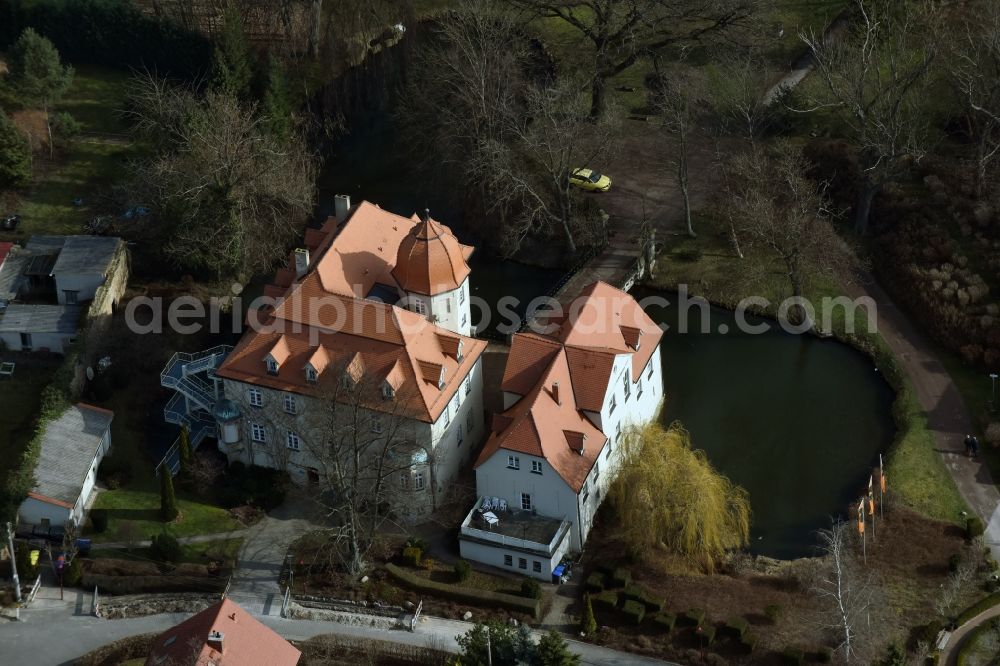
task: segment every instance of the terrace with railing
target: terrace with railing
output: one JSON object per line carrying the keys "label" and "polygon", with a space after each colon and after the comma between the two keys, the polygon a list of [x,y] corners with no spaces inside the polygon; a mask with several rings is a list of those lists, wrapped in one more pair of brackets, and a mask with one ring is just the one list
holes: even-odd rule
{"label": "terrace with railing", "polygon": [[[557,550],[569,532],[571,523],[561,519],[541,516],[529,511],[493,508],[489,510],[484,509],[484,498],[479,498],[462,523],[460,531],[460,537],[512,548],[527,550],[550,556]],[[496,521],[487,518],[486,513],[492,513]]]}

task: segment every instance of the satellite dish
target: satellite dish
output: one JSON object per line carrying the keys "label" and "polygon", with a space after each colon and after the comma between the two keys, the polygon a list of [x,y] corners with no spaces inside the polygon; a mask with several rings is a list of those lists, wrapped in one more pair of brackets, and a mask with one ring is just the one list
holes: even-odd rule
{"label": "satellite dish", "polygon": [[93,368],[88,366],[86,369],[86,376],[89,381],[92,381],[94,378],[94,372]]}

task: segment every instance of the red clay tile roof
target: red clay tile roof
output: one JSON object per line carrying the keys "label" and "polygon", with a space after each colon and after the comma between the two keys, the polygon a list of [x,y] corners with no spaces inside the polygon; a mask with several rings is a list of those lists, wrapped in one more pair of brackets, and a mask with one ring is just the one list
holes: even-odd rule
{"label": "red clay tile roof", "polygon": [[471,272],[466,260],[471,253],[465,253],[469,248],[462,246],[446,227],[428,217],[414,225],[399,245],[395,265],[391,272],[398,285],[407,292],[429,295],[435,295],[456,289],[461,286]]}
{"label": "red clay tile roof", "polygon": [[599,281],[585,288],[573,303],[557,332],[552,337],[520,332],[513,337],[501,389],[523,396],[509,409],[493,417],[492,432],[476,463],[477,468],[501,449],[544,457],[575,492],[579,492],[607,438],[582,412],[601,412],[617,354],[631,354],[633,377],[639,377],[664,334],[630,295]]}
{"label": "red clay tile roof", "polygon": [[556,340],[531,333],[520,333],[513,336],[510,350],[501,385],[502,390],[523,395],[527,394],[537,383],[545,369],[550,363],[561,347],[560,343]]}
{"label": "red clay tile roof", "polygon": [[[163,666],[167,664],[180,666],[296,666],[302,653],[272,630],[261,623],[232,601],[227,599],[219,602],[163,633],[155,640],[146,661],[146,666]],[[223,634],[221,654],[208,644],[209,633],[215,631]]]}
{"label": "red clay tile roof", "polygon": [[[575,492],[579,492],[608,439],[582,412],[570,391],[559,390],[559,403],[553,397],[552,384],[558,381],[560,388],[572,385],[565,350],[560,349],[542,371],[541,378],[531,391],[504,413],[494,417],[494,431],[487,441],[476,462],[477,468],[501,449],[543,457]],[[498,432],[495,426],[505,426]],[[574,437],[567,437],[567,433],[575,433]]]}
{"label": "red clay tile roof", "polygon": [[27,496],[42,502],[54,505],[69,509],[73,509],[74,505],[68,502],[47,496],[33,491],[28,491]]}

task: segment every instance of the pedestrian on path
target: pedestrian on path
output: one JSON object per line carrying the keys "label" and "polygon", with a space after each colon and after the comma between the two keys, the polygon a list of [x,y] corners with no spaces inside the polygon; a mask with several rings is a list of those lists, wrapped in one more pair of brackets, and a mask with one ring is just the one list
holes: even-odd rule
{"label": "pedestrian on path", "polygon": [[972,457],[972,444],[974,437],[970,434],[964,439],[965,453],[966,457]]}
{"label": "pedestrian on path", "polygon": [[971,444],[971,456],[974,460],[978,456],[980,449],[980,444],[978,439],[976,436],[972,436],[970,446]]}

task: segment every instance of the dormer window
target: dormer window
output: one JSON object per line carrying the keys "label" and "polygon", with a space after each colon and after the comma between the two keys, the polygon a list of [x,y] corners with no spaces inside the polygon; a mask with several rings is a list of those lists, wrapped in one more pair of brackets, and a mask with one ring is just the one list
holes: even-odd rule
{"label": "dormer window", "polygon": [[463,341],[460,339],[458,343],[456,354],[456,361],[461,362],[463,358]]}
{"label": "dormer window", "polygon": [[382,397],[387,400],[392,400],[394,397],[395,391],[392,386],[385,382],[382,387]]}
{"label": "dormer window", "polygon": [[438,386],[439,390],[443,390],[446,384],[445,379],[446,372],[444,367],[442,367],[440,373],[438,381]]}
{"label": "dormer window", "polygon": [[341,377],[341,388],[345,390],[350,390],[354,385],[353,379],[349,374],[345,372]]}
{"label": "dormer window", "polygon": [[313,384],[317,383],[318,379],[318,374],[316,370],[311,366],[307,365],[305,369],[305,377],[307,382]]}
{"label": "dormer window", "polygon": [[266,370],[268,375],[278,375],[279,365],[277,361],[271,356],[267,356],[265,359]]}

